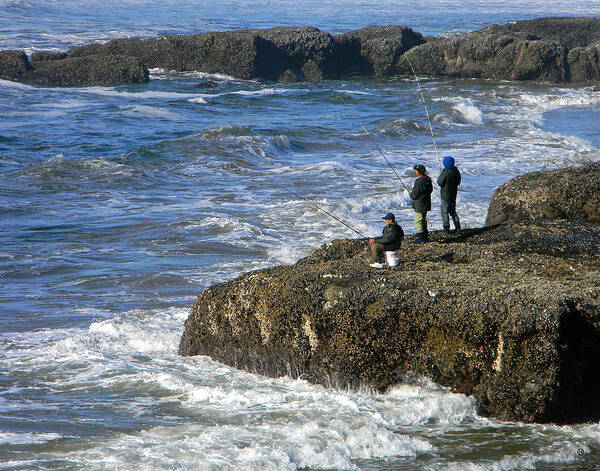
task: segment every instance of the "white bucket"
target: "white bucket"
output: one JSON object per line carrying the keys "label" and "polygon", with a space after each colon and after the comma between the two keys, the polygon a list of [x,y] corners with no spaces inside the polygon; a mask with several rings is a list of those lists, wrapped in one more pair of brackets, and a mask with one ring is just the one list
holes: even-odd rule
{"label": "white bucket", "polygon": [[388,266],[395,266],[399,265],[400,261],[400,251],[398,250],[396,251],[385,251],[385,255],[386,261]]}

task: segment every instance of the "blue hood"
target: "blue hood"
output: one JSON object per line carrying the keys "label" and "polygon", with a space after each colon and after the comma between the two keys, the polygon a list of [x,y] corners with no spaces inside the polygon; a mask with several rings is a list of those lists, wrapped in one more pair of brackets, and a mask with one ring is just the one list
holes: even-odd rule
{"label": "blue hood", "polygon": [[453,166],[455,165],[455,161],[453,157],[451,156],[446,156],[443,158],[443,162],[444,168],[454,167]]}

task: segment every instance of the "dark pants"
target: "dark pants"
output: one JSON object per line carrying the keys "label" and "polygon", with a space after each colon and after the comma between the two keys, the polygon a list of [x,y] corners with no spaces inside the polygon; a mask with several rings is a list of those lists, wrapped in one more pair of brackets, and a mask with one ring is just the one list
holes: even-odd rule
{"label": "dark pants", "polygon": [[368,243],[373,257],[374,262],[379,263],[383,263],[385,260],[384,252],[389,251],[393,251],[398,250],[401,246],[394,246],[386,245],[376,242]]}
{"label": "dark pants", "polygon": [[452,219],[456,230],[461,230],[460,222],[459,218],[456,212],[456,202],[447,202],[441,199],[441,213],[443,225],[444,230],[448,231],[450,228],[449,215]]}

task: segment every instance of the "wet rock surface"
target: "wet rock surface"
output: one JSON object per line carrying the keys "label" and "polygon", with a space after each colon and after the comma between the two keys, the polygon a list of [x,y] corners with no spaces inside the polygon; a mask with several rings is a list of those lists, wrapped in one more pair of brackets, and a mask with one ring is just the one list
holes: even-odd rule
{"label": "wet rock surface", "polygon": [[207,355],[218,361],[256,373],[272,376],[287,375],[334,387],[370,387],[380,392],[415,375],[423,375],[460,393],[472,395],[479,401],[483,413],[506,420],[566,423],[600,419],[600,379],[597,374],[600,363],[600,226],[590,223],[560,220],[529,223],[510,223],[451,234],[431,233],[431,243],[420,245],[412,235],[404,240],[401,266],[373,269],[363,240],[337,240],[327,244],[292,266],[283,266],[247,273],[229,282],[212,286],[201,293],[186,322],[179,348],[181,355]]}
{"label": "wet rock surface", "polygon": [[533,172],[514,178],[500,187],[495,191],[489,206],[485,224],[490,225],[512,221],[525,221],[537,219],[555,219],[559,218],[588,221],[600,224],[600,162],[592,164],[541,172]]}
{"label": "wet rock surface", "polygon": [[[148,39],[120,38],[101,45],[97,43],[75,48],[67,53],[34,53],[29,61],[15,55],[18,51],[0,51],[0,76],[14,80],[63,85],[118,83],[147,82],[147,69],[156,68],[180,71],[194,71],[229,75],[235,78],[287,82],[325,80],[355,75],[376,76],[417,73],[422,75],[562,82],[591,82],[600,78],[600,18],[547,18],[491,26],[481,30],[452,37],[425,38],[407,26],[371,26],[336,36],[312,27],[280,27],[265,29],[201,33],[191,36],[169,35]],[[106,70],[104,76],[97,73],[100,66]],[[86,73],[85,67],[93,69]]]}

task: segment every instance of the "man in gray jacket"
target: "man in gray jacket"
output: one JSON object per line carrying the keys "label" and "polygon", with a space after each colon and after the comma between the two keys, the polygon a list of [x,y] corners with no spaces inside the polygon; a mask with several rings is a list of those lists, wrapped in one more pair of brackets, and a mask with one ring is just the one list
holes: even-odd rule
{"label": "man in gray jacket", "polygon": [[455,161],[453,157],[446,155],[443,159],[444,169],[439,176],[436,183],[441,187],[441,214],[444,232],[449,233],[450,227],[449,216],[452,218],[456,231],[460,231],[461,227],[459,218],[456,212],[456,205],[457,191],[461,181],[461,175],[458,169],[455,165]]}

